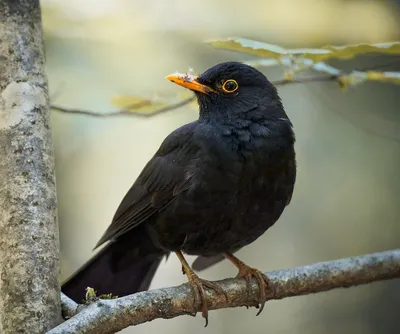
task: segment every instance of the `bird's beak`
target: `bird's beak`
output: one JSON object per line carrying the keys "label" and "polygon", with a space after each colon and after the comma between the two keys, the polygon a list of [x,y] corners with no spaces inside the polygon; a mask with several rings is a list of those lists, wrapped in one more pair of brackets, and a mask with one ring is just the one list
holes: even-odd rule
{"label": "bird's beak", "polygon": [[209,94],[211,92],[216,92],[211,88],[198,82],[197,79],[198,77],[193,75],[187,74],[175,73],[167,76],[165,78],[170,81],[176,84],[191,90],[200,92],[205,94]]}

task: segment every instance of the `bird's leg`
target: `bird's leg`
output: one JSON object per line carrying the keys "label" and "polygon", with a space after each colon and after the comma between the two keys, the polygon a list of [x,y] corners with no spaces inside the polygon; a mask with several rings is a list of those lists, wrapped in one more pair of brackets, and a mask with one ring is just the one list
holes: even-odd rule
{"label": "bird's leg", "polygon": [[275,293],[273,284],[267,276],[263,274],[260,270],[250,267],[243,262],[232,254],[230,253],[224,253],[224,256],[236,266],[239,270],[237,277],[246,279],[247,287],[247,292],[249,296],[251,289],[251,278],[255,277],[258,283],[260,291],[260,297],[259,301],[260,305],[260,308],[257,314],[258,315],[263,311],[266,300],[266,291],[270,291],[272,295]]}
{"label": "bird's leg", "polygon": [[184,257],[181,251],[174,251],[180,261],[182,266],[183,273],[187,276],[189,284],[190,284],[193,290],[195,298],[195,307],[197,311],[201,307],[202,312],[202,316],[206,319],[206,327],[208,323],[208,310],[204,287],[211,289],[220,294],[223,294],[227,299],[227,294],[222,288],[215,284],[209,281],[199,278],[196,274],[191,268]]}

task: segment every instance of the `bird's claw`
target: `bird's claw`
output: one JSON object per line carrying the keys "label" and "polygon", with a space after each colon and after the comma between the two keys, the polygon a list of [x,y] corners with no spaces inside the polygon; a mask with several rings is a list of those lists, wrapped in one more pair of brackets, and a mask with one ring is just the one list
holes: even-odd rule
{"label": "bird's claw", "polygon": [[215,291],[216,293],[221,294],[225,296],[226,300],[228,299],[227,294],[221,287],[209,281],[199,278],[195,273],[191,273],[188,275],[189,283],[193,290],[195,298],[194,303],[195,309],[197,310],[201,309],[203,318],[205,318],[206,323],[204,324],[206,328],[208,324],[208,307],[205,292],[205,287]]}
{"label": "bird's claw", "polygon": [[257,317],[263,311],[266,301],[266,292],[269,291],[273,295],[275,294],[275,290],[273,285],[270,279],[263,273],[259,270],[248,266],[242,266],[239,270],[237,277],[240,278],[245,278],[246,282],[248,298],[251,291],[251,280],[253,277],[257,280],[260,291],[259,301],[260,307],[257,313]]}

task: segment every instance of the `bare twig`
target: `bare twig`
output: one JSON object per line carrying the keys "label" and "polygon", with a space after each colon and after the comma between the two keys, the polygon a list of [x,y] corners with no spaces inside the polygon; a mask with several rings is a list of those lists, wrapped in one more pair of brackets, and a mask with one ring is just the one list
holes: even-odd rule
{"label": "bare twig", "polygon": [[[102,113],[98,112],[80,109],[68,108],[60,106],[55,105],[51,105],[51,109],[63,113],[73,114],[84,115],[93,117],[97,117],[101,118],[119,116],[132,116],[133,113],[130,112],[125,110],[115,111]],[[142,115],[136,114],[135,115],[135,116],[139,117]]]}
{"label": "bare twig", "polygon": [[[169,105],[156,110],[150,113],[146,113],[134,112],[127,110],[123,110],[106,112],[102,113],[94,111],[64,107],[55,105],[51,105],[51,109],[59,112],[72,114],[83,115],[102,118],[125,116],[137,117],[146,118],[150,117],[166,112],[177,109],[186,105],[192,102],[195,98],[194,95],[190,97],[178,102]],[[284,79],[278,81],[272,82],[275,86],[291,84],[299,83],[320,82],[332,81],[337,80],[338,76],[313,76],[294,80]],[[139,109],[142,105],[134,105],[129,109]]]}
{"label": "bare twig", "polygon": [[[51,109],[64,113],[76,114],[80,115],[84,115],[103,118],[109,117],[122,116],[130,116],[146,118],[162,113],[173,110],[188,104],[194,100],[195,96],[190,97],[183,100],[169,105],[156,110],[150,113],[146,113],[132,112],[128,110],[123,110],[101,113],[93,111],[78,109],[72,109],[55,105],[51,105]],[[141,107],[140,105],[135,105],[130,108],[137,109]]]}
{"label": "bare twig", "polygon": [[[165,319],[194,313],[193,304],[193,295],[189,286],[185,284],[180,286],[143,292],[112,300],[100,300],[88,306],[75,316],[52,330],[47,334],[74,333],[114,333],[132,325],[136,325],[159,318]],[[400,278],[400,249],[390,251],[326,262],[290,269],[275,271],[268,274],[276,289],[276,294],[268,299],[282,299],[287,297],[303,295],[359,285],[382,280]],[[218,295],[213,292],[206,292],[210,309],[217,309],[244,306],[256,306],[259,293],[255,280],[253,279],[251,293],[247,296],[246,283],[244,279],[226,279],[217,283],[228,293],[228,302],[222,295]]]}

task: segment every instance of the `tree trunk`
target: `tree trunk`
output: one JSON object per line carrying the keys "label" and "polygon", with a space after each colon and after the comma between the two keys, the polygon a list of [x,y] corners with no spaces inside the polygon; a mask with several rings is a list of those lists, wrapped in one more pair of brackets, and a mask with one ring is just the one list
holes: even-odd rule
{"label": "tree trunk", "polygon": [[53,153],[49,123],[49,110],[42,30],[39,0],[0,0],[0,236],[0,333],[43,333],[60,323],[59,248],[58,228],[56,218],[56,196]]}

